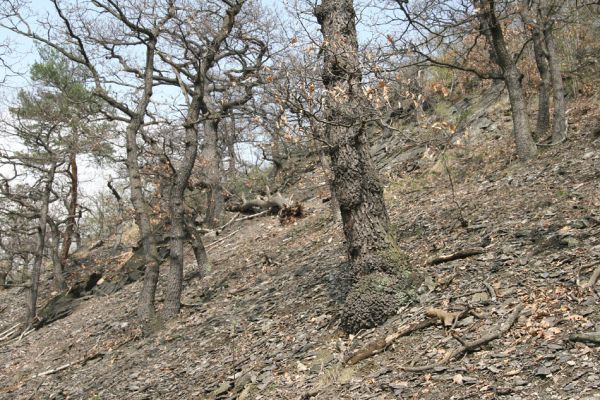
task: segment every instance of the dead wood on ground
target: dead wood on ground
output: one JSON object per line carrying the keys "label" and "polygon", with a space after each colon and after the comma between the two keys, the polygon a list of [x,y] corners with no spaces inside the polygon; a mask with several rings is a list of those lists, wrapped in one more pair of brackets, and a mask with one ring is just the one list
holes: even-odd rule
{"label": "dead wood on ground", "polygon": [[450,361],[469,351],[473,351],[485,344],[497,339],[506,333],[515,323],[524,307],[521,303],[515,307],[515,308],[505,323],[491,329],[489,333],[474,341],[470,342],[465,341],[460,338],[456,338],[463,346],[448,353],[440,362],[416,367],[402,366],[401,369],[408,372],[424,372],[446,364]]}
{"label": "dead wood on ground", "polygon": [[484,253],[484,249],[480,247],[464,249],[449,255],[445,255],[434,257],[427,261],[427,265],[435,265],[455,260],[460,259],[466,258],[472,256]]}
{"label": "dead wood on ground", "polygon": [[363,360],[381,352],[391,345],[396,340],[401,337],[406,336],[414,332],[434,325],[439,322],[435,319],[431,318],[421,322],[405,327],[399,331],[385,337],[379,338],[369,343],[364,347],[356,352],[348,356],[344,361],[345,364],[350,365],[354,365]]}
{"label": "dead wood on ground", "polygon": [[573,334],[569,336],[569,340],[575,342],[589,342],[593,343],[600,344],[600,332],[590,332],[592,333],[587,333]]}

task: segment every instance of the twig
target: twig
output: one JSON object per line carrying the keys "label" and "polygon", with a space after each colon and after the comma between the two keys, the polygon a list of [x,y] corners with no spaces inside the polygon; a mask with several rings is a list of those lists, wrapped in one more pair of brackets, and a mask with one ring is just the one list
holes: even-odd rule
{"label": "twig", "polygon": [[570,335],[568,339],[571,341],[576,342],[590,342],[600,344],[600,332],[590,332],[592,333],[588,333],[574,334]]}
{"label": "twig", "polygon": [[266,214],[270,213],[271,210],[270,209],[268,210],[264,210],[258,213],[249,215],[238,219],[237,218],[236,222],[253,219]]}
{"label": "twig", "polygon": [[435,265],[459,259],[461,259],[480,254],[484,253],[484,249],[480,247],[465,249],[449,255],[444,255],[433,258],[427,261],[427,265]]}
{"label": "twig", "polygon": [[0,335],[0,342],[7,341],[6,343],[10,342],[12,338],[13,340],[18,334],[18,328],[21,324],[19,323],[4,332]]}
{"label": "twig", "polygon": [[79,364],[85,365],[89,361],[99,358],[103,357],[106,355],[115,351],[124,345],[135,339],[138,336],[132,336],[127,338],[117,345],[108,351],[99,351],[81,358],[77,360],[60,366],[52,369],[47,370],[37,374],[30,376],[21,382],[25,382],[39,377],[51,375],[69,368],[72,366]]}
{"label": "twig", "polygon": [[467,228],[468,224],[467,220],[463,217],[462,209],[460,205],[456,199],[456,194],[452,177],[445,155],[441,156],[446,171],[448,176],[452,194],[452,199],[455,205],[459,215],[459,221],[462,227]]}
{"label": "twig", "polygon": [[31,333],[35,330],[35,328],[31,328],[28,330],[26,330],[22,332],[17,341],[19,341],[23,339],[23,338]]}
{"label": "twig", "polygon": [[1,286],[8,287],[15,287],[24,288],[28,288],[31,286],[28,284],[12,284],[6,283]]}
{"label": "twig", "polygon": [[231,224],[236,221],[237,221],[236,218],[241,214],[238,212],[226,223],[222,226],[216,229],[217,232],[221,232],[222,231]]}
{"label": "twig", "polygon": [[486,288],[490,296],[491,301],[496,301],[497,298],[496,293],[492,285],[487,282],[483,282],[483,284]]}
{"label": "twig", "polygon": [[193,308],[202,306],[206,303],[186,303],[182,301],[181,303],[180,303],[182,307],[186,307]]}
{"label": "twig", "polygon": [[466,342],[459,348],[447,354],[440,362],[416,367],[406,366],[401,367],[402,370],[410,372],[422,372],[430,370],[443,365],[465,353],[474,350],[479,347],[504,335],[514,324],[517,320],[524,306],[519,303],[505,323],[497,327],[490,330],[490,333],[472,342]]}
{"label": "twig", "polygon": [[585,284],[584,283],[584,287],[586,287],[593,288],[600,277],[600,267],[597,267],[592,274],[589,281]]}
{"label": "twig", "polygon": [[207,248],[208,248],[217,244],[229,238],[234,235],[240,231],[240,229],[238,229],[227,235],[205,246]]}

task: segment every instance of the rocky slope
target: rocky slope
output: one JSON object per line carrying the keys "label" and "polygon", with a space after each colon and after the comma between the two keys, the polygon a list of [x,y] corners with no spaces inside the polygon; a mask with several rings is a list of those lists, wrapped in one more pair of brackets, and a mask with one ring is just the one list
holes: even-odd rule
{"label": "rocky slope", "polygon": [[[185,308],[178,319],[140,327],[135,320],[135,305],[141,285],[137,281],[110,295],[83,296],[71,314],[21,338],[0,344],[0,398],[13,399],[389,399],[400,398],[431,399],[600,399],[600,348],[598,344],[570,340],[572,334],[600,331],[598,287],[584,287],[600,263],[600,118],[597,98],[570,104],[570,137],[563,145],[544,148],[540,158],[525,165],[514,160],[506,102],[478,102],[461,130],[428,120],[399,132],[391,131],[373,147],[385,177],[387,201],[399,245],[426,278],[418,303],[403,309],[383,326],[348,337],[339,331],[333,277],[344,257],[343,234],[322,200],[329,196],[323,175],[317,170],[304,176],[294,189],[296,198],[304,198],[308,216],[283,227],[276,218],[263,217],[234,224],[208,247],[213,266],[206,279],[187,279],[184,294]],[[391,341],[385,350],[354,363],[347,362],[353,354],[425,320],[425,310],[431,307],[464,315],[450,326],[434,323]],[[0,291],[0,327],[3,331],[13,326],[25,295],[20,288]],[[493,332],[500,336],[440,364],[451,353]],[[451,261],[432,259],[470,249],[477,254]],[[428,365],[432,367],[417,373],[408,370]],[[194,269],[190,252],[187,273]],[[405,155],[418,145],[424,150]],[[514,324],[502,325],[515,315]]]}

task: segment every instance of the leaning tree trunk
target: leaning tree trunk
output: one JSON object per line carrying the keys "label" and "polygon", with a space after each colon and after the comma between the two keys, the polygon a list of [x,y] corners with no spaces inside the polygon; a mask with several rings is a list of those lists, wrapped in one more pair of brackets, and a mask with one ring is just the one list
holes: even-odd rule
{"label": "leaning tree trunk", "polygon": [[501,25],[497,18],[495,8],[495,4],[494,0],[474,0],[474,4],[480,10],[478,15],[481,26],[481,30],[488,39],[490,43],[490,58],[499,66],[502,71],[502,76],[506,84],[509,94],[513,123],[513,135],[515,142],[518,156],[523,160],[528,160],[537,156],[537,147],[532,137],[530,130],[525,98],[521,83],[521,74],[516,65],[514,60],[507,47]]}
{"label": "leaning tree trunk", "polygon": [[567,124],[566,113],[566,108],[564,88],[558,56],[555,48],[553,28],[549,27],[544,30],[544,35],[547,53],[548,62],[552,84],[554,104],[552,135],[552,143],[558,143],[566,139]]}
{"label": "leaning tree trunk", "polygon": [[331,186],[334,195],[339,203],[349,259],[349,267],[345,275],[346,282],[338,281],[337,286],[350,285],[342,311],[342,326],[346,331],[353,332],[380,324],[396,312],[398,305],[400,283],[396,274],[397,266],[386,258],[392,245],[388,235],[389,221],[383,197],[383,189],[370,155],[370,148],[360,112],[365,106],[362,98],[361,77],[355,21],[356,17],[352,0],[324,0],[314,11],[323,35],[323,53],[324,63],[322,77],[326,89],[324,115],[326,121],[325,138],[328,143],[333,177]]}
{"label": "leaning tree trunk", "polygon": [[37,242],[31,275],[31,282],[29,294],[28,311],[26,322],[26,328],[31,327],[35,321],[37,314],[37,302],[40,274],[41,276],[41,268],[44,255],[46,231],[47,231],[48,213],[51,193],[57,166],[55,161],[50,167],[47,174],[41,200],[40,211],[40,215],[38,220],[37,233]]}
{"label": "leaning tree trunk", "polygon": [[218,147],[218,129],[220,121],[220,116],[214,115],[208,115],[204,125],[204,144],[201,156],[201,161],[204,171],[208,188],[208,194],[206,212],[204,221],[207,227],[212,228],[217,226],[221,217],[224,207],[224,201],[222,184],[221,180],[222,176],[221,160]]}
{"label": "leaning tree trunk", "polygon": [[200,278],[204,278],[207,275],[209,267],[209,261],[208,257],[202,238],[202,234],[196,230],[195,224],[191,223],[186,224],[187,235],[191,242],[192,250],[193,250],[197,265],[196,276]]}

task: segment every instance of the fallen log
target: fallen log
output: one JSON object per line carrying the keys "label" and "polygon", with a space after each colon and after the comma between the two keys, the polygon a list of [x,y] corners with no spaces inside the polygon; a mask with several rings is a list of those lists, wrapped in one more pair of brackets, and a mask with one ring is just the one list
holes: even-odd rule
{"label": "fallen log", "polygon": [[292,198],[285,197],[278,191],[272,195],[268,186],[265,188],[266,196],[257,196],[256,198],[248,200],[243,192],[241,196],[242,203],[237,205],[233,205],[229,207],[229,211],[234,211],[251,214],[268,210],[274,213],[277,213],[284,208],[292,204]]}

